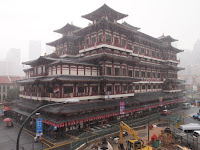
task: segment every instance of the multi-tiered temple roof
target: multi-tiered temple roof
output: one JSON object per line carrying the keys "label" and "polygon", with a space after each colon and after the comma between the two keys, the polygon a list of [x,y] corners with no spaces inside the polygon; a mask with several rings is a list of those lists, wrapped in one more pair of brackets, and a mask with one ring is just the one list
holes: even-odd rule
{"label": "multi-tiered temple roof", "polygon": [[105,4],[103,6],[96,10],[88,14],[81,16],[84,18],[92,21],[97,20],[103,19],[101,18],[103,17],[107,17],[113,20],[119,20],[124,18],[128,16],[127,14],[124,14],[116,11],[109,7]]}

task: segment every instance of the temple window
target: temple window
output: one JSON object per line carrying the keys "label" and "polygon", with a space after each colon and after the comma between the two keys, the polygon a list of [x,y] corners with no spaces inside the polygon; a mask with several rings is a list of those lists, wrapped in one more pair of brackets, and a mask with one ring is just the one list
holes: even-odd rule
{"label": "temple window", "polygon": [[145,72],[141,72],[142,77],[145,77]]}
{"label": "temple window", "polygon": [[111,42],[111,35],[107,34],[106,35],[106,42]]}
{"label": "temple window", "polygon": [[151,89],[151,85],[148,85],[148,89]]}
{"label": "temple window", "polygon": [[96,37],[92,37],[92,44],[93,46],[96,42]]}
{"label": "temple window", "polygon": [[139,50],[138,46],[134,46],[134,53],[138,53],[138,48]]}
{"label": "temple window", "polygon": [[98,41],[101,42],[102,42],[102,34],[100,34],[98,38]]}
{"label": "temple window", "polygon": [[153,85],[153,89],[156,89],[156,85]]}
{"label": "temple window", "polygon": [[41,66],[37,68],[37,74],[41,74],[42,72],[42,67]]}
{"label": "temple window", "polygon": [[155,57],[155,51],[152,51],[152,57]]}
{"label": "temple window", "polygon": [[62,47],[59,51],[59,55],[63,55],[63,50]]}
{"label": "temple window", "polygon": [[119,44],[119,38],[115,37],[114,38],[114,42],[115,44]]}
{"label": "temple window", "polygon": [[127,69],[125,68],[123,68],[123,76],[126,76],[127,74]]}
{"label": "temple window", "polygon": [[139,71],[135,71],[135,77],[139,77]]}
{"label": "temple window", "polygon": [[157,73],[157,78],[160,78],[160,73]]}
{"label": "temple window", "polygon": [[112,86],[107,86],[107,92],[110,91],[111,93],[112,89]]}
{"label": "temple window", "polygon": [[89,39],[87,39],[86,42],[86,47],[89,47]]}
{"label": "temple window", "polygon": [[78,93],[84,93],[84,87],[78,87]]}
{"label": "temple window", "polygon": [[64,92],[65,93],[73,93],[73,87],[65,87],[63,88]]}
{"label": "temple window", "polygon": [[136,85],[135,88],[137,90],[139,90],[139,85]]}
{"label": "temple window", "polygon": [[151,78],[151,72],[147,72],[147,78]]}
{"label": "temple window", "polygon": [[142,90],[145,90],[146,89],[144,84],[143,86],[142,84]]}
{"label": "temple window", "polygon": [[123,91],[127,91],[127,86],[123,86]]}
{"label": "temple window", "polygon": [[128,73],[129,77],[132,77],[132,70],[129,70]]}
{"label": "temple window", "polygon": [[106,67],[106,74],[108,75],[112,75],[111,67]]}
{"label": "temple window", "polygon": [[121,43],[123,48],[126,44],[126,40],[124,39],[122,39],[122,42]]}
{"label": "temple window", "polygon": [[157,52],[157,58],[161,57],[160,56],[159,52],[158,54]]}
{"label": "temple window", "polygon": [[53,87],[48,86],[47,89],[48,94],[49,93],[53,93]]}
{"label": "temple window", "polygon": [[132,85],[128,87],[128,90],[133,90],[133,86]]}
{"label": "temple window", "polygon": [[115,75],[120,75],[120,68],[115,68]]}
{"label": "temple window", "polygon": [[159,83],[158,88],[159,90],[161,87]]}
{"label": "temple window", "polygon": [[143,48],[141,48],[141,54],[144,54],[145,53],[145,49]]}
{"label": "temple window", "polygon": [[156,78],[156,73],[153,73],[153,78]]}
{"label": "temple window", "polygon": [[127,48],[130,49],[132,49],[132,44],[127,44]]}

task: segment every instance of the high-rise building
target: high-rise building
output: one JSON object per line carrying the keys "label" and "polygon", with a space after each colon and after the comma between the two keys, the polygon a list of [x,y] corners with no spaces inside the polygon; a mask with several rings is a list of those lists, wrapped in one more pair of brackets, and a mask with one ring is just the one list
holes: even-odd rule
{"label": "high-rise building", "polygon": [[29,60],[33,60],[37,58],[41,55],[41,41],[35,41],[31,40],[30,42],[29,40]]}

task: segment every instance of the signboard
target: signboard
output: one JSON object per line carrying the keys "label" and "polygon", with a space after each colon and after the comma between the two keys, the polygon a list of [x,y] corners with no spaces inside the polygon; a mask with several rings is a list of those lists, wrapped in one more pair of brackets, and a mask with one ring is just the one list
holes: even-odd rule
{"label": "signboard", "polygon": [[159,106],[163,106],[163,97],[159,97]]}
{"label": "signboard", "polygon": [[57,126],[53,126],[55,127],[52,129],[57,130]]}
{"label": "signboard", "polygon": [[126,114],[125,113],[125,104],[122,100],[122,102],[120,102],[120,115]]}
{"label": "signboard", "polygon": [[37,120],[36,118],[36,136],[40,136],[43,135],[43,122],[42,118],[38,118]]}

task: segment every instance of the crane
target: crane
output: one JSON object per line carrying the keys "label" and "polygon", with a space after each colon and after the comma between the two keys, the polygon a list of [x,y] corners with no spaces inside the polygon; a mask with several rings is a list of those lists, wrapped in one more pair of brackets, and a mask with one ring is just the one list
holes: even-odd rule
{"label": "crane", "polygon": [[134,139],[129,139],[127,142],[127,150],[153,150],[153,148],[149,146],[145,145],[144,145],[143,141],[139,139],[139,136],[137,132],[135,131],[130,127],[122,121],[120,123],[120,134],[119,145],[120,143],[119,148],[120,150],[124,150],[123,141],[123,130],[127,131],[128,133],[132,135]]}

